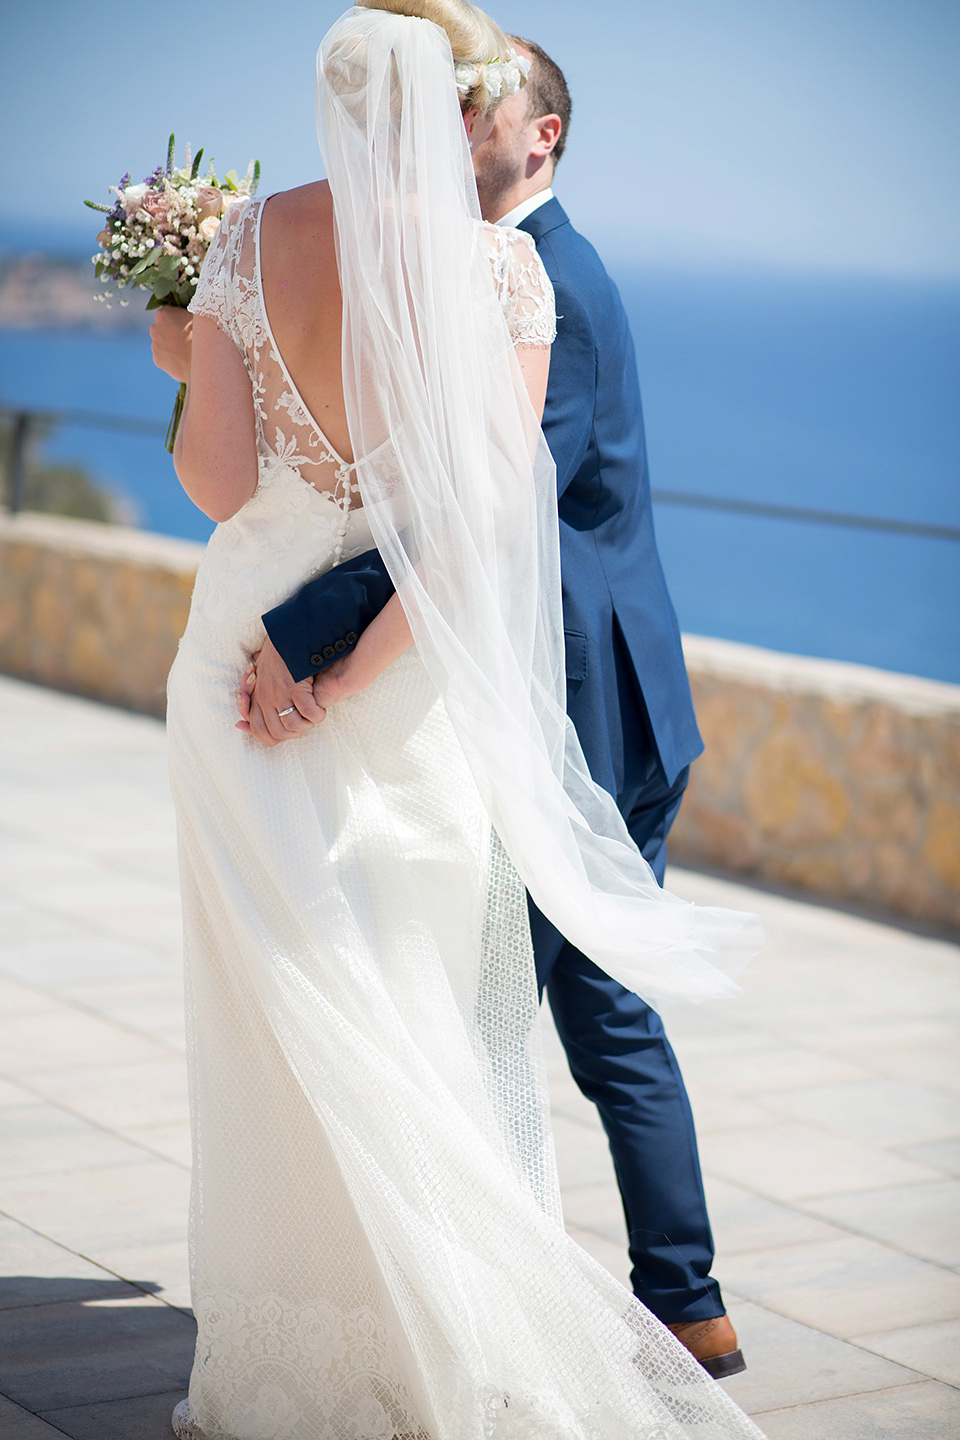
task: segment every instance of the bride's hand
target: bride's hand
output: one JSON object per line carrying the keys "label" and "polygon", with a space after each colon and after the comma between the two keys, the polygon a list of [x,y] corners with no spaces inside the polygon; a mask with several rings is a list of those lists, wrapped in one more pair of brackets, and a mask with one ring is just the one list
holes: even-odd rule
{"label": "bride's hand", "polygon": [[300,682],[294,681],[284,661],[267,636],[262,648],[253,658],[243,679],[238,696],[238,707],[241,717],[236,727],[248,733],[260,743],[269,748],[283,741],[303,734],[325,718],[325,710],[314,700],[312,676]]}
{"label": "bride's hand", "polygon": [[191,359],[193,316],[185,309],[170,305],[163,305],[155,311],[155,317],[151,326],[151,342],[154,363],[178,382],[185,382],[189,380]]}

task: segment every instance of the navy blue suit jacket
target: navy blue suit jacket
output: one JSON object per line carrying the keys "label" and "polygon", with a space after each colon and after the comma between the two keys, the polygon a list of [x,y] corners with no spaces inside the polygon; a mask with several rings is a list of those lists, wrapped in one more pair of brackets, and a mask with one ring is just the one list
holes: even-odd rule
{"label": "navy blue suit jacket", "polygon": [[552,354],[543,428],[557,467],[564,622],[567,656],[568,706],[594,779],[616,796],[621,792],[624,769],[637,773],[625,752],[631,746],[649,745],[649,738],[621,730],[615,659],[616,631],[618,627],[636,677],[657,752],[668,784],[702,751],[682,653],[679,630],[656,548],[637,364],[629,325],[617,290],[591,244],[573,228],[559,202],[552,198],[520,223],[533,237],[556,294],[558,333]]}
{"label": "navy blue suit jacket", "polygon": [[[558,331],[552,353],[543,429],[557,466],[568,706],[594,779],[616,797],[624,790],[624,774],[637,774],[652,742],[668,784],[702,751],[685,670],[678,626],[656,550],[636,359],[628,323],[618,292],[592,246],[574,230],[560,204],[552,198],[523,221],[520,228],[530,232],[556,291]],[[346,632],[360,628],[349,589],[338,595],[335,570],[309,583],[299,594],[264,617],[265,627],[296,680],[319,668],[313,661]],[[616,655],[618,644],[626,651],[649,722],[650,735],[622,724]]]}

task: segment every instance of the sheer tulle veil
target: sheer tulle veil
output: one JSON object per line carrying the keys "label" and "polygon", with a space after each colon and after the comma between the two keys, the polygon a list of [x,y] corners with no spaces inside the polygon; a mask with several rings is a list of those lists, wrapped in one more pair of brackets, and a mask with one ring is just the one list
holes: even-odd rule
{"label": "sheer tulle veil", "polygon": [[317,53],[317,128],[333,198],[344,311],[343,368],[345,400],[360,489],[375,539],[399,593],[424,664],[441,695],[497,833],[534,900],[560,931],[608,973],[653,1004],[736,993],[732,978],[763,941],[754,916],[691,905],[662,890],[636,848],[611,798],[592,782],[565,706],[558,528],[554,466],[524,388],[492,279],[489,232],[482,224],[447,36],[430,21],[354,7],[333,24]]}

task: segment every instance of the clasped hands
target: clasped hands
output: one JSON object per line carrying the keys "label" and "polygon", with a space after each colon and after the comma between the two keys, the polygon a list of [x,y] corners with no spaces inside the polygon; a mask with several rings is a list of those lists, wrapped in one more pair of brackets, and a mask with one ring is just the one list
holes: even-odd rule
{"label": "clasped hands", "polygon": [[267,636],[260,651],[254,654],[244,675],[238,695],[239,720],[236,728],[249,734],[267,748],[303,734],[323,720],[329,707],[361,689],[370,681],[362,673],[354,652],[335,662],[316,675],[298,682],[294,681],[285,663]]}

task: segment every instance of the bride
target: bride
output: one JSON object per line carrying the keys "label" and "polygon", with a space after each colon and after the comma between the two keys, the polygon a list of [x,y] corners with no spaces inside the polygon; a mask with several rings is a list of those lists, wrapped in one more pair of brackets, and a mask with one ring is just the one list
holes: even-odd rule
{"label": "bride", "polygon": [[[329,181],[233,207],[220,225],[193,303],[193,347],[161,316],[157,361],[190,384],[174,460],[185,490],[218,524],[200,567],[188,626],[169,680],[169,741],[181,848],[194,1146],[191,1265],[198,1338],[189,1396],[173,1415],[177,1435],[224,1440],[723,1440],[760,1434],[674,1337],[563,1232],[538,1040],[537,999],[525,891],[582,950],[648,999],[701,998],[735,990],[727,975],[757,943],[749,917],[689,906],[658,889],[608,797],[591,783],[564,709],[555,477],[539,427],[554,327],[552,288],[527,235],[481,224],[468,148],[488,134],[498,98],[523,83],[523,71],[494,22],[464,0],[368,0],[335,23],[317,54],[317,119]],[[235,728],[234,693],[265,635],[260,616],[313,576],[377,545],[398,593],[326,677],[327,718],[273,750]]]}

